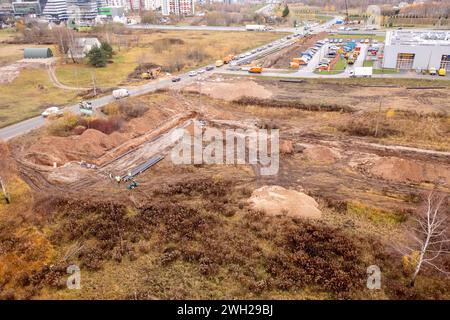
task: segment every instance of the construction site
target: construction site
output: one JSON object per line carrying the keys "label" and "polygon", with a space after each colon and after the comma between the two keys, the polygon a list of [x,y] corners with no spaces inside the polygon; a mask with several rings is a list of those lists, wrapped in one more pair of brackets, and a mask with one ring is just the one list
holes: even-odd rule
{"label": "construction site", "polygon": [[[442,299],[450,297],[449,282],[441,281],[441,275],[430,270],[424,272],[415,289],[403,286],[410,273],[404,257],[391,248],[393,244],[403,239],[425,195],[432,191],[446,195],[450,194],[449,86],[432,87],[406,80],[394,84],[348,80],[290,80],[215,74],[171,90],[163,90],[114,102],[97,110],[94,117],[67,114],[60,118],[47,120],[45,127],[9,141],[3,155],[2,175],[11,203],[0,205],[3,243],[8,243],[9,254],[2,257],[0,292],[7,298],[155,299],[174,298],[390,298],[401,299],[429,297],[430,292]],[[175,144],[172,133],[178,129],[193,130],[194,123],[201,123],[203,129],[280,130],[280,168],[276,175],[261,176],[258,164],[174,164],[169,155]],[[366,266],[377,263],[385,272],[386,285],[375,293],[364,289]],[[79,264],[83,273],[83,290],[73,291],[62,289],[66,265]],[[297,233],[307,243],[306,247],[293,243]],[[295,258],[299,254],[316,270]],[[30,266],[17,273],[16,268],[26,263]],[[321,247],[320,259],[311,249]],[[325,268],[336,256],[343,259]],[[122,282],[120,288],[112,289],[114,281]]]}

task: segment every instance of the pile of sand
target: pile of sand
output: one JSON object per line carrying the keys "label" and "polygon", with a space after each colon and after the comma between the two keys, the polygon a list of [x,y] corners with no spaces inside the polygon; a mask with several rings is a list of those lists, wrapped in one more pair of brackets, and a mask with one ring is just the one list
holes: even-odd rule
{"label": "pile of sand", "polygon": [[318,208],[318,203],[311,197],[301,192],[286,189],[280,186],[264,186],[253,191],[252,195],[248,200],[253,209],[263,211],[270,215],[281,215],[285,214],[294,217],[300,217],[317,219],[321,217],[321,212]]}
{"label": "pile of sand", "polygon": [[117,132],[107,135],[99,131],[92,129],[87,129],[83,134],[66,137],[44,136],[36,143],[31,146],[26,158],[37,164],[52,166],[55,161],[59,167],[70,161],[91,161],[99,157],[109,150],[123,143],[126,139],[123,135]]}
{"label": "pile of sand", "polygon": [[241,80],[234,82],[214,82],[210,81],[206,82],[202,82],[201,84],[196,84],[186,87],[185,91],[195,92],[199,92],[203,94],[207,95],[213,98],[226,100],[231,101],[236,100],[243,97],[252,97],[262,99],[266,99],[272,97],[272,92],[268,90],[254,81]]}
{"label": "pile of sand", "polygon": [[308,160],[317,162],[332,163],[340,159],[342,157],[341,156],[340,152],[333,148],[317,145],[308,145],[303,151],[303,153]]}
{"label": "pile of sand", "polygon": [[450,185],[450,166],[437,164],[429,164],[427,163],[394,157],[384,157],[377,159],[369,169],[369,172],[375,176],[388,180],[399,182],[412,182],[416,183],[429,182]]}

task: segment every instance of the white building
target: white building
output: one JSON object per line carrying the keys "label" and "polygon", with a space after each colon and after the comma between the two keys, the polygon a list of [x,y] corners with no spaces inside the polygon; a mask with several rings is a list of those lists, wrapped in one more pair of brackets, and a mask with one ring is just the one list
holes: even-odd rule
{"label": "white building", "polygon": [[100,41],[96,38],[77,38],[74,40],[74,44],[73,46],[69,48],[69,57],[72,58],[81,59],[79,58],[84,58],[89,51],[95,46],[100,47],[101,45]]}
{"label": "white building", "polygon": [[195,0],[162,0],[162,14],[164,15],[168,15],[172,14],[177,15],[181,15],[190,16],[195,14]]}
{"label": "white building", "polygon": [[68,19],[67,6],[67,1],[65,0],[48,0],[45,6],[42,14],[50,20],[55,20],[59,21]]}
{"label": "white building", "polygon": [[383,68],[402,69],[406,70],[413,69],[428,69],[432,67],[437,69],[444,68],[450,72],[450,30],[419,30],[415,29],[409,30],[404,30],[391,30],[386,33],[385,45],[383,63]]}
{"label": "white building", "polygon": [[125,8],[129,11],[130,10],[138,11],[141,7],[141,10],[155,10],[161,7],[162,5],[162,0],[106,0],[107,5],[110,6],[121,6]]}

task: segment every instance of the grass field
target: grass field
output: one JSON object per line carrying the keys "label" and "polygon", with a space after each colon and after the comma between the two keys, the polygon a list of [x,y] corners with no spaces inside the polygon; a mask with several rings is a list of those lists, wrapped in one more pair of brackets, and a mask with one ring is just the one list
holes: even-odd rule
{"label": "grass field", "polygon": [[[148,34],[140,35],[139,47],[127,49],[121,48],[120,52],[115,48],[117,53],[114,57],[114,63],[110,64],[104,68],[93,68],[84,64],[67,64],[58,66],[56,73],[60,81],[64,84],[74,86],[85,86],[90,85],[93,71],[99,87],[111,87],[126,82],[128,74],[136,68],[140,62],[168,66],[175,60],[179,61],[184,64],[183,71],[211,63],[231,53],[239,53],[282,37],[285,34],[275,33],[219,32],[183,30],[160,30]],[[175,43],[165,47],[156,45],[164,39],[168,39]],[[78,73],[78,81],[76,76]]]}
{"label": "grass field", "polygon": [[346,68],[347,64],[347,61],[344,59],[339,59],[337,62],[330,71],[317,71],[316,69],[315,73],[327,75],[334,74],[342,73]]}
{"label": "grass field", "polygon": [[384,35],[362,34],[346,34],[342,33],[340,34],[336,33],[334,34],[330,34],[329,33],[328,38],[334,38],[353,39],[373,39],[384,43],[385,37]]}
{"label": "grass field", "polygon": [[46,69],[27,69],[22,71],[20,75],[12,83],[8,84],[0,85],[0,128],[39,114],[48,106],[64,104],[76,101],[75,91],[67,91],[55,88],[50,81]]}

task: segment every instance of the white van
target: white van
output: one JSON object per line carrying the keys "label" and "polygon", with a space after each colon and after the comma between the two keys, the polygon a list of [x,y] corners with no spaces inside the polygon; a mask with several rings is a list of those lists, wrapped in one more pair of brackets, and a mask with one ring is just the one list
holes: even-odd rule
{"label": "white van", "polygon": [[112,95],[115,99],[119,99],[127,97],[130,95],[128,90],[123,88],[121,88],[112,91]]}

